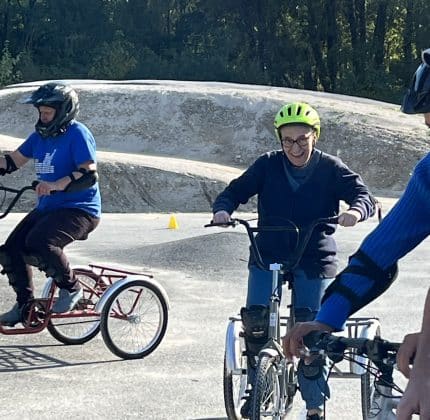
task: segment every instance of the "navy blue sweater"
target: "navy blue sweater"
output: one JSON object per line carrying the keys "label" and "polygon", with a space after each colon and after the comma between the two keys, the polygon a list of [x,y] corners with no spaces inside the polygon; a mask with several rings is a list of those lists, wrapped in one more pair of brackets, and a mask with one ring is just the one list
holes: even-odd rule
{"label": "navy blue sweater", "polygon": [[[245,204],[253,195],[258,195],[258,226],[287,226],[286,220],[290,220],[300,227],[307,226],[317,218],[330,217],[338,214],[340,201],[345,201],[350,207],[358,210],[362,214],[361,221],[373,215],[375,211],[374,201],[359,175],[351,171],[339,158],[320,152],[317,164],[309,176],[295,192],[291,186],[286,173],[287,158],[281,150],[269,152],[261,156],[239,177],[231,182],[216,199],[213,205],[213,212],[224,210],[231,214],[237,209],[240,204]],[[336,244],[332,236],[336,229],[335,225],[318,225],[311,238],[299,265],[312,277],[334,277],[337,271]],[[265,263],[286,261],[296,242],[295,234],[289,233],[270,232],[257,234],[257,243]]]}

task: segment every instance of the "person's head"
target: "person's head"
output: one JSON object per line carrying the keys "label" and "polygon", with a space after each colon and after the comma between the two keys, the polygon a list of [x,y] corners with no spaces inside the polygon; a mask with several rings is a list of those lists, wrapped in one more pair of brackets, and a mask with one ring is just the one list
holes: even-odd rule
{"label": "person's head", "polygon": [[417,69],[414,75],[409,88],[403,99],[401,111],[407,114],[424,114],[426,124],[430,127],[430,48],[422,51],[422,62]]}
{"label": "person's head", "polygon": [[290,103],[283,106],[278,112],[275,117],[274,123],[276,136],[280,140],[283,151],[292,164],[299,167],[307,164],[311,156],[314,146],[320,135],[320,119],[316,110],[306,103]]}
{"label": "person's head", "polygon": [[28,97],[23,100],[24,103],[32,104],[39,110],[39,118],[35,127],[36,131],[43,137],[54,137],[64,133],[68,125],[76,116],[79,110],[79,102],[77,93],[72,87],[62,82],[51,82],[41,86]]}

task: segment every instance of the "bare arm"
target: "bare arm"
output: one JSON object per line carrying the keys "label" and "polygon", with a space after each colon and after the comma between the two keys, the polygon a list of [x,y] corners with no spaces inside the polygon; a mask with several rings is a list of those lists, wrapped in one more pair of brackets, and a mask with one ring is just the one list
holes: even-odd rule
{"label": "bare arm", "polygon": [[[12,159],[17,167],[18,168],[20,168],[27,163],[30,159],[21,154],[18,150],[16,150],[8,154]],[[5,169],[7,168],[7,164],[6,159],[3,155],[1,158],[0,156],[0,168]]]}
{"label": "bare arm", "polygon": [[78,169],[84,169],[88,171],[97,171],[97,164],[93,161],[87,161],[80,164],[76,171],[73,171],[71,176],[66,176],[57,180],[54,182],[48,182],[44,181],[39,183],[36,188],[37,195],[49,195],[53,191],[64,191],[67,187],[73,180],[72,177],[73,176],[75,180],[79,180],[84,174],[78,171]]}
{"label": "bare arm", "polygon": [[[72,180],[71,176],[66,176],[55,181],[55,189],[58,191],[63,191],[69,184]],[[96,163],[92,161],[87,161],[79,165],[78,169],[85,169],[89,171],[94,171],[98,168],[97,167]],[[72,173],[75,179],[77,180],[83,176],[83,173],[77,171],[73,171]]]}

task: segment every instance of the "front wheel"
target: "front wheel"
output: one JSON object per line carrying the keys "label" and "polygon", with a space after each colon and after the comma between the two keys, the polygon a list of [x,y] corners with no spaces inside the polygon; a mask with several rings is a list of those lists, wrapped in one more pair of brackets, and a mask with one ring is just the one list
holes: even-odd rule
{"label": "front wheel", "polygon": [[361,398],[362,412],[363,420],[367,420],[376,416],[372,412],[372,403],[375,397],[375,390],[374,379],[373,375],[371,376],[369,372],[367,372],[360,376],[361,386]]}
{"label": "front wheel", "polygon": [[103,307],[101,315],[100,326],[103,338],[108,348],[116,355],[124,359],[136,359],[145,357],[155,350],[162,340],[166,332],[168,319],[168,304],[160,288],[152,282],[142,279],[127,281],[113,292]]}
{"label": "front wheel", "polygon": [[267,355],[262,355],[259,360],[257,367],[255,380],[252,394],[251,413],[250,420],[259,420],[266,417],[274,419],[281,419],[281,389],[278,371],[278,363],[275,357]]}
{"label": "front wheel", "polygon": [[[363,420],[374,419],[378,413],[379,408],[378,404],[374,404],[376,398],[375,391],[375,376],[370,373],[370,370],[376,370],[371,361],[367,359],[365,362],[366,364],[366,371],[360,376],[361,390],[361,400],[362,414]],[[377,328],[375,335],[375,337],[380,337],[380,328]]]}

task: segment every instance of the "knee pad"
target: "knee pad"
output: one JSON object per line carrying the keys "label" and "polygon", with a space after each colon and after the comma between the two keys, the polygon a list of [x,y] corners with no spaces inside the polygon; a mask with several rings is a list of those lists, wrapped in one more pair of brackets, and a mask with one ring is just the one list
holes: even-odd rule
{"label": "knee pad", "polygon": [[312,363],[306,364],[301,358],[299,362],[298,368],[303,374],[304,377],[310,380],[315,380],[321,377],[323,372],[323,367],[325,363],[324,359],[322,357],[318,357],[315,359],[311,362]]}
{"label": "knee pad", "polygon": [[246,351],[251,360],[255,360],[255,358],[268,339],[269,315],[269,307],[262,305],[252,305],[248,308],[242,308],[240,311],[245,334]]}
{"label": "knee pad", "polygon": [[[388,289],[396,278],[398,273],[397,263],[384,270],[380,268],[365,254],[359,250],[349,258],[351,259],[355,258],[360,261],[361,265],[348,266],[336,276],[335,280],[328,286],[321,301],[321,305],[334,293],[342,295],[350,304],[351,308],[348,314],[348,317],[375,299]],[[342,284],[342,276],[349,273],[365,277],[372,281],[373,284],[364,295],[360,295],[353,291],[348,287]]]}

